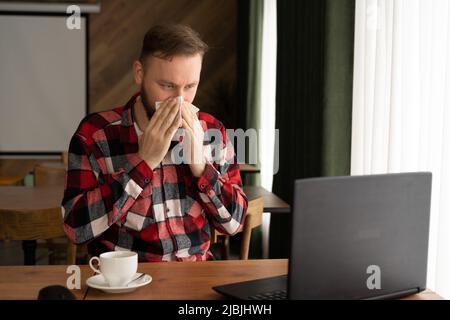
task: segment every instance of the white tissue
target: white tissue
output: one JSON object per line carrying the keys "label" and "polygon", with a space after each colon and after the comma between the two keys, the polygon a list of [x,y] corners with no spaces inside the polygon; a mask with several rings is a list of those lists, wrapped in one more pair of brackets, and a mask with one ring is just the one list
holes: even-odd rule
{"label": "white tissue", "polygon": [[[191,110],[195,113],[197,113],[199,110],[200,109],[191,104],[189,104],[191,108]],[[163,101],[159,101],[155,102],[155,109],[158,110],[160,106]],[[184,101],[184,100],[183,96],[179,96],[175,98],[178,100],[178,103],[183,103]]]}
{"label": "white tissue", "polygon": [[[184,135],[183,128],[178,128],[171,140],[174,141],[179,141],[179,138]],[[194,113],[197,113],[199,110],[200,109],[191,104],[189,104],[189,105]],[[155,108],[157,111],[161,105],[162,101],[159,101],[155,102]],[[178,100],[178,103],[183,103],[184,99],[183,96],[179,96],[175,98]]]}

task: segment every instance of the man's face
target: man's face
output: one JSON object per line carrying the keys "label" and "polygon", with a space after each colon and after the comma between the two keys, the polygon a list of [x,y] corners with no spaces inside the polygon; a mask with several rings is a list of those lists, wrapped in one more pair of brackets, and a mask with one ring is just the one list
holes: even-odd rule
{"label": "man's face", "polygon": [[199,82],[202,64],[202,56],[199,54],[191,56],[179,55],[175,56],[168,60],[152,56],[147,57],[143,65],[139,62],[135,62],[134,69],[135,80],[137,84],[141,86],[141,98],[148,115],[153,113],[156,101],[163,101],[172,97],[183,96],[184,100],[190,103],[194,100]]}

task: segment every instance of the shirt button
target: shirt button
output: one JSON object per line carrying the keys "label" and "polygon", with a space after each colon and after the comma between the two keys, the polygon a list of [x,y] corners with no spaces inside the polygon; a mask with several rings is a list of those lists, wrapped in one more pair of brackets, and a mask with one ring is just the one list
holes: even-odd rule
{"label": "shirt button", "polygon": [[205,184],[203,182],[201,185],[201,189],[204,189],[205,188]]}
{"label": "shirt button", "polygon": [[147,178],[145,178],[144,181],[145,184],[147,184],[151,181]]}

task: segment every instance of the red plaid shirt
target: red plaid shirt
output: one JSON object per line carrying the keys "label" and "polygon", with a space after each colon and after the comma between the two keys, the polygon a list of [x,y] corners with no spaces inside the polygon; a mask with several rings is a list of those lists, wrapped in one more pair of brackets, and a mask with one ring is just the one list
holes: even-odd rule
{"label": "red plaid shirt", "polygon": [[[194,178],[187,164],[174,164],[171,160],[170,151],[156,168],[150,168],[138,155],[138,139],[131,110],[138,95],[134,95],[125,106],[108,111],[89,115],[80,124],[70,143],[69,152],[69,162],[62,208],[65,232],[72,241],[77,244],[88,243],[90,253],[96,255],[106,251],[123,250],[131,250],[138,253],[140,261],[179,261],[206,260],[211,258],[210,248],[211,226],[223,233],[233,235],[241,230],[247,209],[247,198],[243,191],[240,174],[232,145],[228,142],[224,126],[216,119],[207,113],[199,112],[198,117],[204,129],[218,129],[223,135],[221,161],[208,162],[201,178]],[[208,150],[208,141],[204,147]]]}

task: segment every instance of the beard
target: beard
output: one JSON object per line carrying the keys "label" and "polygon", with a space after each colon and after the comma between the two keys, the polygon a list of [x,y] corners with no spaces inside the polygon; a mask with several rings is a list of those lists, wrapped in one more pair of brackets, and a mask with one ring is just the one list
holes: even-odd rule
{"label": "beard", "polygon": [[148,120],[150,120],[153,115],[155,111],[151,104],[143,86],[141,86],[141,101],[144,107]]}

